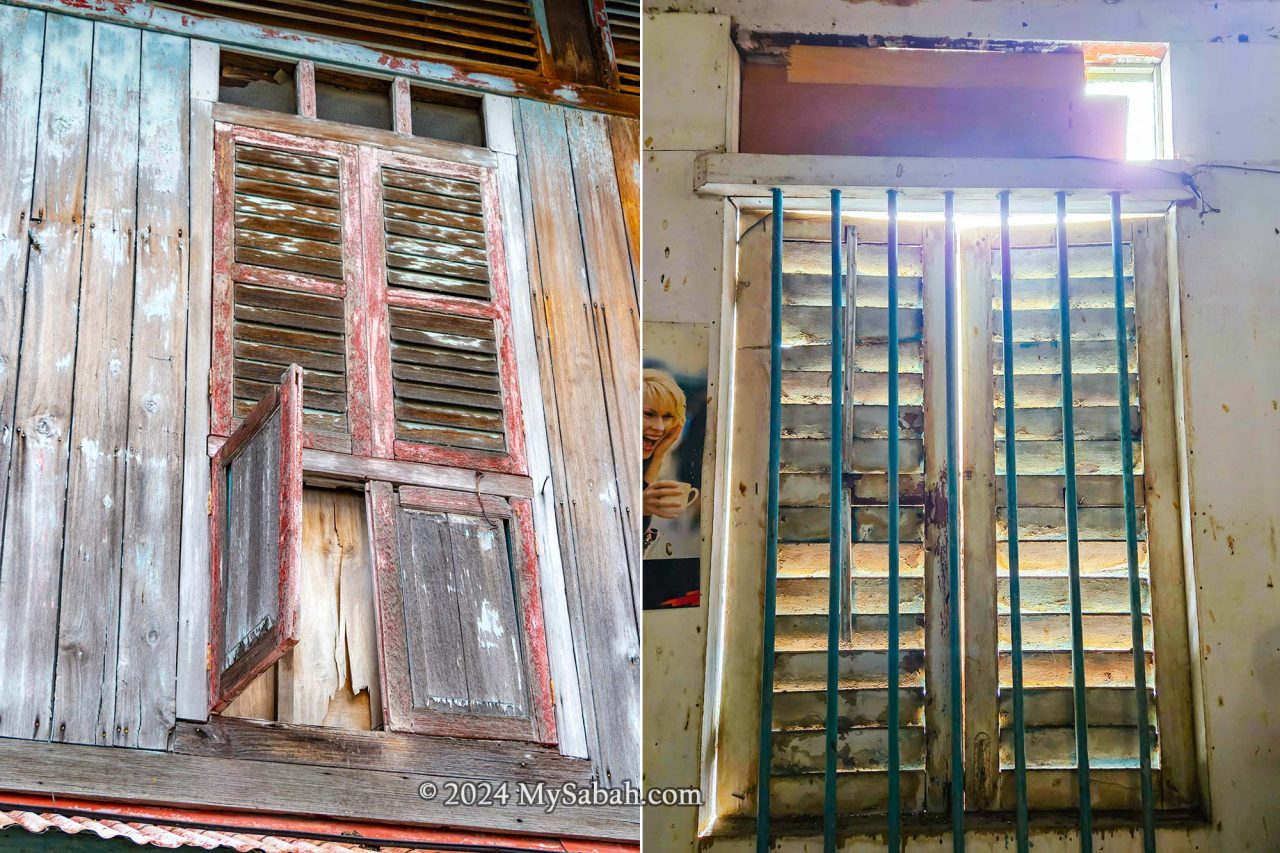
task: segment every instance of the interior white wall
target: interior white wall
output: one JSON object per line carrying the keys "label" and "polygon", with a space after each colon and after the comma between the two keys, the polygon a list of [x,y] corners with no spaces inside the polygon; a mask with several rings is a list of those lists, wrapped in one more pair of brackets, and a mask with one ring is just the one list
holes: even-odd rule
{"label": "interior white wall", "polygon": [[[1280,850],[1280,816],[1273,807],[1280,782],[1280,598],[1280,325],[1280,174],[1204,169],[1197,179],[1206,199],[1221,213],[1179,210],[1176,235],[1193,568],[1198,600],[1196,623],[1212,817],[1208,824],[1160,831],[1160,850]],[[644,29],[644,312],[647,319],[712,322],[720,319],[726,283],[724,205],[691,193],[693,151],[732,150],[737,74],[729,27],[767,31],[947,37],[1170,42],[1174,152],[1195,166],[1212,162],[1280,170],[1280,4],[1259,0],[903,0],[892,3],[837,0],[688,0],[651,5]],[[644,614],[645,774],[647,785],[698,785],[708,607]],[[645,816],[645,843],[665,852],[696,847],[696,809],[650,809]],[[1098,851],[1140,851],[1141,835],[1128,830],[1099,834]],[[1074,832],[1051,832],[1035,838],[1037,850],[1077,850]],[[969,850],[1006,850],[1012,835],[971,836]],[[712,843],[716,851],[751,847],[739,839]],[[935,839],[911,843],[910,850],[940,849]],[[704,602],[713,595],[704,565]],[[821,849],[796,842],[786,849]],[[847,849],[882,849],[871,842]]]}

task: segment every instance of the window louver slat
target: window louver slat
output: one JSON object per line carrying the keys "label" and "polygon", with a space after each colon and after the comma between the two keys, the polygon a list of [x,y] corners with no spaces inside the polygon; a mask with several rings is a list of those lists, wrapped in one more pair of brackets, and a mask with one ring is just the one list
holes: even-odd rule
{"label": "window louver slat", "polygon": [[[900,637],[900,743],[904,805],[911,811],[922,807],[925,750],[924,667],[923,487],[924,449],[921,280],[923,259],[920,242],[904,234],[900,250],[899,311],[900,341],[899,412],[901,509],[897,520],[887,517],[887,324],[888,320],[886,247],[883,242],[859,241],[853,294],[852,393],[846,400],[854,435],[845,459],[846,471],[856,472],[852,496],[849,569],[853,576],[853,632],[839,653],[840,733],[837,748],[842,810],[883,812],[887,804],[888,562],[887,537],[890,523],[898,524],[902,540],[899,589]],[[776,807],[792,814],[814,814],[822,811],[830,518],[831,288],[829,243],[813,239],[827,224],[787,225],[800,236],[784,243],[782,419],[774,732],[771,770]]]}
{"label": "window louver slat", "polygon": [[605,9],[616,62],[620,89],[626,93],[640,94],[640,25],[641,10],[639,0],[606,0]]}
{"label": "window louver slat", "polygon": [[466,179],[424,175],[386,167],[382,172],[387,279],[389,286],[449,296],[484,299],[490,299],[488,256],[485,242],[483,208],[479,183]]}
{"label": "window louver slat", "polygon": [[465,449],[498,452],[507,450],[494,323],[489,319],[459,317],[440,313],[393,307],[390,312],[392,387],[395,403],[397,439]]}
{"label": "window louver slat", "polygon": [[293,31],[301,31],[418,58],[456,60],[491,65],[523,72],[537,72],[540,62],[535,23],[529,3],[522,0],[447,0],[427,3],[416,0],[353,0],[343,3],[314,0],[280,0],[267,6],[235,0],[168,0],[160,5],[205,15],[222,17]]}
{"label": "window louver slat", "polygon": [[[1056,248],[1042,237],[1014,228],[1011,252],[1014,278],[1012,283],[1019,531],[1028,768],[1042,773],[1076,768],[1063,483],[1062,388]],[[1110,244],[1086,232],[1087,226],[1074,227],[1068,250],[1077,485],[1086,702],[1091,770],[1137,772],[1138,744],[1124,522],[1116,343],[1115,295]],[[1008,583],[1008,514],[1005,482],[1004,385],[998,245],[993,257],[994,298],[998,573],[1000,724],[1000,768],[1010,776],[1014,765]],[[1148,686],[1154,684],[1154,666],[1138,391],[1132,245],[1125,242],[1124,262],[1131,406],[1142,600]],[[1154,767],[1160,766],[1153,690],[1149,698]],[[1032,793],[1031,808],[1055,808],[1058,802]]]}

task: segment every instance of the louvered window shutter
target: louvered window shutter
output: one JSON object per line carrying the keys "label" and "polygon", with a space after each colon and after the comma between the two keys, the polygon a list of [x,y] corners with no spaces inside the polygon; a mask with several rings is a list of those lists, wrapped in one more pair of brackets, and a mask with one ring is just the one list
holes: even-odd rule
{"label": "louvered window shutter", "polygon": [[379,295],[371,313],[375,384],[386,399],[376,404],[375,445],[397,458],[509,473],[525,473],[523,429],[516,389],[503,249],[494,173],[488,169],[366,148],[361,168],[369,191],[366,198],[366,233],[371,234],[366,270],[367,286]]}
{"label": "louvered window shutter", "polygon": [[641,5],[639,0],[605,0],[605,9],[618,77],[618,86],[621,91],[639,95],[640,91],[640,29]]}
{"label": "louvered window shutter", "polygon": [[[814,815],[822,813],[830,512],[831,295],[829,221],[799,217],[786,223],[783,262],[783,364],[779,550],[772,784],[774,808],[777,814]],[[840,722],[837,749],[841,811],[884,812],[886,805],[888,660],[887,373],[887,282],[885,235],[862,227],[848,238],[854,243],[853,276],[846,277],[846,375],[845,485],[852,526],[839,534],[849,542],[853,619],[852,637],[842,640],[840,655]],[[908,811],[923,808],[926,741],[924,723],[924,425],[922,413],[922,249],[918,228],[914,236],[903,230],[900,253],[900,438],[901,630],[900,733],[903,805]]]}
{"label": "louvered window shutter", "polygon": [[[1074,421],[1089,759],[1094,772],[1132,771],[1133,783],[1113,786],[1134,795],[1110,807],[1136,807],[1136,779],[1139,760],[1121,463],[1120,405],[1130,405],[1147,680],[1154,767],[1159,768],[1149,570],[1145,514],[1139,375],[1134,308],[1134,258],[1126,222],[1124,250],[1125,293],[1130,400],[1118,400],[1115,297],[1109,224],[1071,224],[1068,248]],[[1027,763],[1029,773],[1043,781],[1028,786],[1031,808],[1069,808],[1075,756],[1061,402],[1063,387],[1056,245],[1052,229],[1026,226],[1012,231],[1012,320],[1014,351],[1016,447]],[[1005,484],[1004,373],[999,254],[994,257],[995,403],[999,621],[1000,767],[1002,776],[1013,775],[1013,743],[1007,497]],[[1012,807],[1012,783],[1001,785],[1002,805]]]}
{"label": "louvered window shutter", "polygon": [[361,271],[355,147],[349,145],[220,124],[216,135],[215,227],[213,433],[226,436],[267,391],[290,363],[304,368],[304,422],[307,445],[346,452],[362,444],[362,417],[352,409],[362,404],[351,399],[351,377],[359,374],[352,360],[351,315],[357,309]]}
{"label": "louvered window shutter", "polygon": [[211,519],[211,591],[210,692],[212,712],[220,711],[299,640],[299,575],[302,521],[301,370],[293,365],[272,386],[218,451],[212,462]]}
{"label": "louvered window shutter", "polygon": [[387,726],[396,730],[455,736],[505,738],[551,743],[556,737],[528,501],[377,483],[372,485],[373,522],[387,690],[384,708]]}

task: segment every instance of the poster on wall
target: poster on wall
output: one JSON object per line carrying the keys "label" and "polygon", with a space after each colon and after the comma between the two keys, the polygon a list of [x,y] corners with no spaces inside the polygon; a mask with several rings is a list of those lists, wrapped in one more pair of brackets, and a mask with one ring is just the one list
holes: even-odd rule
{"label": "poster on wall", "polygon": [[700,600],[701,519],[702,515],[701,479],[707,420],[708,328],[705,324],[644,323],[643,418],[643,605],[646,610],[699,606]]}

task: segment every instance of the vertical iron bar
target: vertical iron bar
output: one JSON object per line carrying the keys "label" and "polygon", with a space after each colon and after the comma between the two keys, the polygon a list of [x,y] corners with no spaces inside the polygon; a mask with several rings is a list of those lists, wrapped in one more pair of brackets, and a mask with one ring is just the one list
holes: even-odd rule
{"label": "vertical iron bar", "polygon": [[843,547],[840,540],[843,526],[841,515],[843,454],[842,429],[843,349],[841,219],[841,191],[833,189],[831,195],[831,398],[830,459],[829,580],[825,733],[826,747],[824,810],[824,841],[826,850],[835,850],[838,716],[841,580]]}
{"label": "vertical iron bar", "polygon": [[1136,509],[1133,469],[1133,445],[1129,395],[1128,332],[1125,306],[1123,248],[1121,229],[1121,201],[1119,191],[1111,194],[1111,227],[1116,318],[1122,466],[1129,591],[1134,662],[1134,681],[1137,698],[1137,715],[1140,761],[1140,779],[1143,815],[1144,853],[1155,853],[1155,842],[1152,767],[1140,582],[1138,570]]}
{"label": "vertical iron bar", "polygon": [[1086,684],[1084,664],[1077,494],[1076,486],[1071,347],[1071,328],[1069,288],[1068,241],[1066,225],[1066,192],[1057,192],[1057,248],[1059,272],[1059,293],[1062,399],[1061,403],[1063,430],[1065,492],[1064,497],[1067,531],[1075,737],[1080,809],[1080,846],[1083,853],[1092,851],[1090,783],[1086,702]]}
{"label": "vertical iron bar", "polygon": [[950,799],[953,853],[961,853],[964,849],[963,703],[961,675],[961,613],[959,525],[958,446],[958,351],[957,332],[958,296],[956,268],[956,226],[954,212],[954,192],[944,193],[944,296],[946,411],[947,551],[949,688],[951,747]]}
{"label": "vertical iron bar", "polygon": [[900,850],[900,710],[899,706],[900,672],[899,580],[900,570],[899,406],[898,249],[898,192],[890,189],[887,197],[888,213],[888,411],[887,415],[888,441],[887,479],[888,489],[888,509],[887,513],[889,586],[888,597],[888,764],[888,851],[896,853]]}
{"label": "vertical iron bar", "polygon": [[771,266],[771,302],[769,452],[764,610],[761,701],[757,787],[757,853],[767,853],[769,846],[770,824],[770,792],[775,641],[779,515],[779,487],[781,416],[781,375],[782,371],[781,338],[783,221],[783,196],[781,188],[772,189],[773,223]]}
{"label": "vertical iron bar", "polygon": [[1012,317],[1012,284],[1010,219],[1010,192],[999,193],[1000,212],[1004,394],[1004,419],[1010,607],[1011,613],[1012,679],[1015,770],[1017,851],[1027,853],[1029,848],[1023,679],[1023,655],[1021,623],[1016,444],[1014,361]]}

